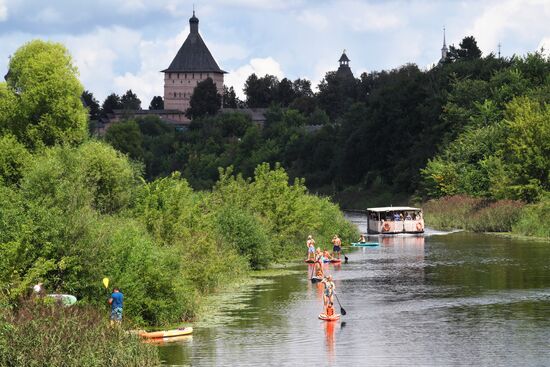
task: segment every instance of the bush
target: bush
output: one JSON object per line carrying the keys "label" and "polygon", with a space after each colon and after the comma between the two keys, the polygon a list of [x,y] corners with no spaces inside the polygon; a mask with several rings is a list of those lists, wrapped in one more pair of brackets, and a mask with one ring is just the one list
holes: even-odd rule
{"label": "bush", "polygon": [[467,197],[469,196],[453,196],[429,201],[423,205],[425,216],[425,222],[428,227],[445,230],[454,229],[461,229],[470,230],[476,232],[508,232],[512,230],[512,225],[517,221],[524,203],[510,200],[490,201],[486,199]]}
{"label": "bush", "polygon": [[92,308],[82,306],[62,307],[56,304],[47,304],[39,300],[28,300],[20,304],[17,310],[11,311],[7,308],[2,308],[0,319],[0,365],[8,367],[59,366],[78,366],[82,367],[103,366],[160,366],[157,348],[142,342],[137,337],[120,328],[110,328],[105,317]]}
{"label": "bush", "polygon": [[513,232],[521,235],[534,236],[546,238],[550,238],[550,197],[546,193],[546,197],[538,203],[527,205],[522,209],[517,222],[512,227]]}

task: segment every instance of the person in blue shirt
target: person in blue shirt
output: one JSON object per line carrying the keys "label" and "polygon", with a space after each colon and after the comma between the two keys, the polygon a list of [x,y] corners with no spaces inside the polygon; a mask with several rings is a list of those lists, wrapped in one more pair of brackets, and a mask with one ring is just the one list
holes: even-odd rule
{"label": "person in blue shirt", "polygon": [[123,294],[119,290],[119,289],[115,287],[109,299],[109,304],[111,305],[111,309],[110,322],[113,326],[115,323],[120,324],[122,320],[123,306]]}

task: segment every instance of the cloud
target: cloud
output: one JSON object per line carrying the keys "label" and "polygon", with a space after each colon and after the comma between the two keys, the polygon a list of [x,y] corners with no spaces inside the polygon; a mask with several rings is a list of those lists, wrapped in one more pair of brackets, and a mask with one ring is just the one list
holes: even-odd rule
{"label": "cloud", "polygon": [[0,22],[4,21],[7,19],[8,15],[8,11],[7,6],[4,0],[0,0]]}
{"label": "cloud", "polygon": [[216,0],[221,5],[225,5],[233,7],[249,8],[253,9],[270,10],[282,10],[297,7],[304,3],[304,1],[298,0]]}
{"label": "cloud", "polygon": [[471,34],[475,36],[481,49],[486,53],[488,53],[495,50],[499,42],[507,39],[514,38],[529,42],[537,42],[536,37],[542,32],[546,32],[545,36],[550,34],[548,27],[548,20],[550,17],[550,2],[543,0],[531,0],[527,1],[515,0],[498,0],[500,1],[483,2],[484,7],[479,11],[480,15],[475,18],[472,25],[469,30]]}
{"label": "cloud", "polygon": [[550,37],[544,37],[539,43],[537,47],[537,51],[543,50],[543,54],[547,56],[548,57],[550,57]]}
{"label": "cloud", "polygon": [[357,1],[348,1],[338,5],[333,14],[341,14],[340,18],[344,23],[349,25],[352,30],[360,32],[371,31],[384,31],[397,28],[404,25],[406,16],[403,5],[396,2],[373,4]]}
{"label": "cloud", "polygon": [[235,90],[236,93],[239,98],[243,99],[245,98],[243,90],[246,79],[253,73],[260,77],[264,76],[267,74],[273,75],[281,79],[285,76],[279,63],[271,57],[265,58],[252,58],[249,63],[229,72],[225,77],[224,83],[228,86],[232,86]]}
{"label": "cloud", "polygon": [[329,25],[329,19],[322,14],[321,13],[309,10],[304,10],[298,15],[297,19],[302,23],[318,31],[322,31],[326,29]]}

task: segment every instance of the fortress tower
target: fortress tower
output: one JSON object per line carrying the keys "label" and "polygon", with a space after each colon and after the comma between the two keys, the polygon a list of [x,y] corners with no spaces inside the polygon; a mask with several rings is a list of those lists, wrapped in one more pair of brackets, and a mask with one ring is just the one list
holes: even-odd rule
{"label": "fortress tower", "polygon": [[220,95],[223,95],[224,75],[226,72],[221,70],[198,32],[198,25],[199,21],[193,10],[193,16],[189,19],[190,27],[190,33],[168,68],[162,71],[164,74],[164,108],[167,110],[178,110],[184,112],[190,107],[190,99],[197,84],[205,79],[210,78],[214,81]]}

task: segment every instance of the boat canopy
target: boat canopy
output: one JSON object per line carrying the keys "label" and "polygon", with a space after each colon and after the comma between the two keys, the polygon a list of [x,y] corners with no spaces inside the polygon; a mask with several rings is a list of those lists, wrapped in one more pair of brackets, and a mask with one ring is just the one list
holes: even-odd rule
{"label": "boat canopy", "polygon": [[407,207],[401,207],[395,206],[397,207],[381,207],[371,208],[367,208],[367,211],[372,212],[381,212],[400,211],[422,211],[422,209],[421,208]]}

